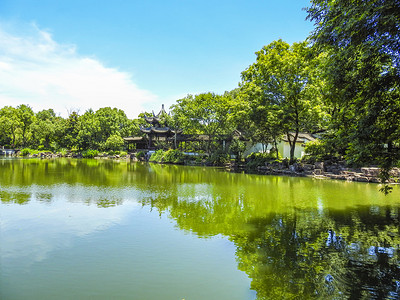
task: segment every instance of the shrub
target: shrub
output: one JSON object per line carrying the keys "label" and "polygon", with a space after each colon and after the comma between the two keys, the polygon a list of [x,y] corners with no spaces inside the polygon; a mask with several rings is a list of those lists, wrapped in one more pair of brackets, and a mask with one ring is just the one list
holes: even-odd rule
{"label": "shrub", "polygon": [[93,158],[97,156],[98,156],[99,153],[98,150],[89,149],[87,150],[83,152],[82,151],[82,156],[85,158]]}
{"label": "shrub", "polygon": [[136,158],[139,160],[141,160],[145,158],[145,152],[144,151],[140,151],[136,154]]}
{"label": "shrub", "polygon": [[124,141],[122,137],[120,135],[116,134],[112,135],[105,141],[104,148],[107,150],[112,150],[116,151],[120,150],[123,146],[124,145]]}
{"label": "shrub", "polygon": [[305,154],[302,159],[302,161],[313,162],[317,161],[321,161],[325,159],[329,156],[327,153],[327,151],[325,143],[320,140],[317,140],[306,143],[304,150]]}
{"label": "shrub", "polygon": [[244,142],[237,139],[233,139],[231,144],[229,148],[229,151],[235,155],[236,155],[236,160],[241,160],[242,153],[246,150],[246,145]]}
{"label": "shrub", "polygon": [[185,156],[181,151],[177,150],[170,149],[166,151],[163,156],[163,162],[169,163],[180,164],[184,163]]}
{"label": "shrub", "polygon": [[66,156],[68,152],[68,150],[64,148],[63,148],[59,150],[59,152],[62,156]]}
{"label": "shrub", "polygon": [[246,166],[249,168],[256,168],[260,166],[265,166],[266,163],[271,162],[276,160],[276,154],[272,152],[269,153],[253,152],[246,158]]}
{"label": "shrub", "polygon": [[27,148],[23,148],[25,149],[22,149],[20,155],[22,156],[26,156],[30,154],[31,153],[31,149]]}
{"label": "shrub", "polygon": [[229,154],[221,150],[219,150],[212,153],[212,154],[208,159],[208,163],[213,165],[216,166],[222,166],[227,163],[231,161],[230,160]]}
{"label": "shrub", "polygon": [[158,162],[162,162],[163,160],[164,151],[161,149],[159,150],[158,150],[152,154],[149,160],[149,161]]}

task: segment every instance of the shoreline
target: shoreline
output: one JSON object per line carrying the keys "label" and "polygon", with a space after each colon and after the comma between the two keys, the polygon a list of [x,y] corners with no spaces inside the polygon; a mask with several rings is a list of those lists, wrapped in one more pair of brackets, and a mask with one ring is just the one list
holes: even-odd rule
{"label": "shoreline", "polygon": [[[381,184],[381,180],[379,177],[380,168],[374,167],[348,168],[344,164],[336,163],[316,162],[312,164],[297,163],[288,166],[283,163],[274,162],[265,164],[265,166],[260,166],[251,169],[247,168],[245,164],[230,163],[223,166],[218,166],[229,172],[240,172],[251,173],[261,175],[276,175],[281,176],[304,177],[326,180],[338,180],[354,182],[376,183]],[[53,159],[62,158],[85,159],[82,154],[78,153],[69,152],[65,154],[59,153],[44,152],[36,154],[30,154],[26,156],[12,155],[0,155],[0,157],[22,158]],[[86,159],[110,159],[127,160],[137,162],[145,162],[161,164],[175,164],[173,163],[155,162],[138,159],[132,154],[129,153],[125,155],[110,155],[104,154],[91,158]],[[390,171],[392,178],[386,183],[391,184],[400,184],[400,168],[394,168]],[[183,165],[214,167],[218,167],[205,164],[185,164]]]}
{"label": "shoreline", "polygon": [[[355,182],[375,183],[382,184],[381,180],[379,176],[380,168],[374,167],[349,168],[339,164],[325,166],[324,162],[317,162],[314,164],[306,164],[296,163],[287,167],[279,163],[266,164],[265,166],[260,166],[253,170],[254,174],[265,175],[277,175],[297,177],[306,177],[325,180],[337,180]],[[400,168],[394,168],[390,171],[391,177],[387,183],[388,184],[400,184]],[[228,170],[233,171],[242,171],[246,172],[250,171],[243,166],[233,166],[228,167]]]}

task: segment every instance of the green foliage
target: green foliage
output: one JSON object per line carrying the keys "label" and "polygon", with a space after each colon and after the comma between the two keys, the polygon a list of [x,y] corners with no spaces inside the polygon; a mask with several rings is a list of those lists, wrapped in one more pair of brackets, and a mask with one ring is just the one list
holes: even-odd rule
{"label": "green foliage", "polygon": [[163,163],[183,164],[185,159],[185,156],[181,151],[173,149],[170,149],[166,151],[165,151],[161,149],[153,153],[150,158],[149,161]]}
{"label": "green foliage", "polygon": [[185,133],[192,134],[204,134],[208,136],[208,141],[205,147],[209,153],[213,148],[213,142],[219,139],[219,136],[229,134],[234,130],[233,123],[230,118],[231,102],[232,100],[229,94],[222,95],[217,95],[213,93],[204,93],[193,96],[189,95],[183,99],[177,100],[177,104],[172,106],[173,123],[175,127],[183,129]]}
{"label": "green foliage", "polygon": [[36,115],[36,120],[31,124],[30,128],[32,137],[31,140],[31,145],[37,146],[38,149],[45,149],[43,148],[49,149],[56,150],[57,146],[56,137],[57,124],[61,118],[56,116],[52,109],[47,109],[49,110],[45,110],[39,111]]}
{"label": "green foliage", "polygon": [[305,154],[305,155],[302,159],[302,161],[314,162],[318,161],[322,161],[328,158],[329,156],[327,152],[327,148],[325,143],[323,141],[319,140],[314,140],[316,141],[311,141],[305,144],[304,150]]}
{"label": "green foliage", "polygon": [[115,135],[111,135],[106,141],[104,147],[106,148],[104,149],[112,150],[116,151],[121,149],[122,148],[124,144],[124,140],[123,139],[120,135],[116,134],[113,134]]}
{"label": "green foliage", "polygon": [[80,128],[79,117],[78,113],[76,112],[71,112],[65,123],[65,127],[61,133],[62,134],[61,141],[61,146],[67,148],[71,149],[76,146],[79,145],[78,142],[78,136]]}
{"label": "green foliage", "polygon": [[332,109],[332,119],[329,130],[331,138],[338,146],[337,151],[341,154],[346,153],[347,160],[358,165],[364,165],[376,161],[386,173],[400,160],[400,56],[400,4],[397,0],[373,1],[340,0],[336,1],[320,0],[313,0],[308,11],[308,17],[316,26],[311,38],[315,48],[326,53],[329,59],[324,69],[327,82],[326,97]]}
{"label": "green foliage", "polygon": [[151,155],[151,156],[149,160],[149,161],[156,162],[162,162],[163,160],[164,152],[165,151],[161,149],[156,151]]}
{"label": "green foliage", "polygon": [[246,150],[246,146],[245,142],[241,141],[238,139],[233,139],[230,145],[229,150],[232,153],[237,156],[237,160],[240,160],[241,158],[242,153]]}
{"label": "green foliage", "polygon": [[296,142],[299,132],[303,131],[310,132],[322,127],[325,113],[321,99],[319,86],[321,81],[317,67],[321,60],[305,42],[290,45],[281,40],[270,43],[257,52],[256,62],[242,72],[241,97],[246,104],[242,110],[245,117],[247,112],[250,126],[253,130],[253,139],[266,144],[271,142],[276,143],[283,133],[291,137],[289,141],[291,147],[290,152],[290,158],[293,162]]}
{"label": "green foliage", "polygon": [[64,148],[60,149],[59,148],[58,154],[59,152],[62,156],[66,156],[66,155],[68,152],[68,150]]}
{"label": "green foliage", "polygon": [[167,163],[182,164],[184,163],[185,156],[181,151],[172,149],[170,149],[166,151],[163,156],[163,162]]}
{"label": "green foliage", "polygon": [[31,152],[31,149],[27,148],[25,148],[21,150],[20,155],[26,157],[24,156],[28,156]]}
{"label": "green foliage", "polygon": [[93,158],[97,156],[98,156],[99,152],[98,150],[89,149],[87,150],[82,152],[82,157],[85,158]]}
{"label": "green foliage", "polygon": [[145,152],[144,151],[140,151],[136,154],[136,158],[139,160],[141,160],[145,158]]}
{"label": "green foliage", "polygon": [[31,107],[27,105],[19,105],[16,110],[17,117],[19,120],[19,127],[21,136],[21,140],[20,142],[22,146],[26,146],[29,138],[31,137],[31,131],[29,130],[31,125],[35,120],[35,115]]}
{"label": "green foliage", "polygon": [[252,169],[256,168],[260,166],[265,166],[267,162],[268,163],[277,160],[275,153],[268,153],[254,152],[252,153],[246,157],[246,166],[247,168]]}
{"label": "green foliage", "polygon": [[17,147],[17,142],[18,134],[21,123],[18,117],[18,112],[16,108],[9,106],[4,106],[0,111],[0,127],[1,145],[7,145],[12,148]]}
{"label": "green foliage", "polygon": [[210,164],[214,166],[222,166],[230,162],[230,159],[229,154],[224,151],[220,150],[217,150],[210,155],[207,161],[208,164]]}

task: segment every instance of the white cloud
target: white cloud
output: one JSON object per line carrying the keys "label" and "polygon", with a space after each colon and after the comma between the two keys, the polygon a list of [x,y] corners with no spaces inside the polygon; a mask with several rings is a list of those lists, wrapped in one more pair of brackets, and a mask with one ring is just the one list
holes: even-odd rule
{"label": "white cloud", "polygon": [[78,54],[74,45],[63,45],[54,41],[51,34],[32,25],[28,29],[29,33],[19,34],[8,33],[0,23],[0,107],[7,105],[16,106],[22,104],[28,104],[36,111],[52,108],[63,116],[67,116],[67,111],[73,109],[79,109],[81,113],[90,108],[95,109],[109,106],[123,109],[129,118],[135,118],[139,113],[144,111],[148,103],[157,102],[157,97],[149,91],[141,89],[132,81],[131,74],[114,69],[106,67],[99,61],[93,58],[83,56]]}

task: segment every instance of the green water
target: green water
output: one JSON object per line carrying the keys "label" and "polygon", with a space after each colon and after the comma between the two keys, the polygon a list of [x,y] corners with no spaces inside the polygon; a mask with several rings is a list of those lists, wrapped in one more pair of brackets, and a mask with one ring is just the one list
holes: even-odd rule
{"label": "green water", "polygon": [[40,160],[0,159],[0,299],[222,299],[397,299],[400,294],[399,228],[400,222],[400,191],[397,186],[387,198],[378,192],[378,186],[374,184],[227,173],[218,169],[96,160]]}

